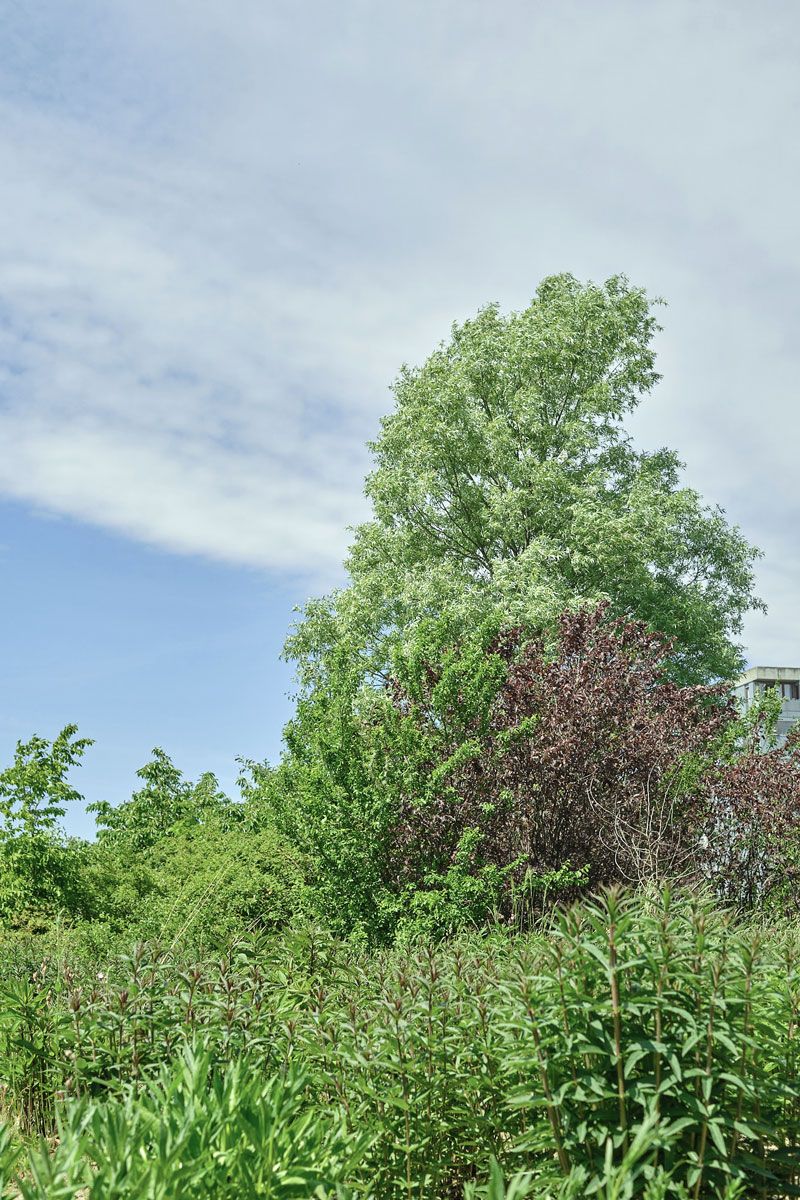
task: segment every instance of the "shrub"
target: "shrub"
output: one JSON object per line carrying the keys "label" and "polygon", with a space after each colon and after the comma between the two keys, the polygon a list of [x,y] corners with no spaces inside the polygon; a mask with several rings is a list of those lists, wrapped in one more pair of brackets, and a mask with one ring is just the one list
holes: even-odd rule
{"label": "shrub", "polygon": [[288,754],[278,770],[263,776],[261,798],[289,835],[316,863],[314,896],[320,916],[344,934],[359,929],[373,941],[391,939],[397,929],[442,932],[500,915],[530,920],[547,900],[605,884],[710,879],[720,896],[750,904],[771,894],[793,900],[800,854],[785,853],[800,828],[800,736],[782,749],[763,750],[763,731],[741,717],[726,685],[680,686],[672,680],[676,646],[638,620],[609,620],[607,604],[594,610],[562,614],[554,644],[518,629],[483,628],[452,643],[448,620],[420,625],[395,658],[395,673],[381,693],[360,686],[358,673],[345,666],[300,703],[287,737]]}
{"label": "shrub", "polygon": [[302,920],[304,875],[302,859],[273,828],[253,828],[243,824],[229,828],[218,819],[178,830],[160,840],[150,853],[150,865],[157,882],[156,894],[145,899],[134,916],[138,936],[170,941],[182,939],[198,947],[219,944],[226,945],[249,929],[275,930]]}

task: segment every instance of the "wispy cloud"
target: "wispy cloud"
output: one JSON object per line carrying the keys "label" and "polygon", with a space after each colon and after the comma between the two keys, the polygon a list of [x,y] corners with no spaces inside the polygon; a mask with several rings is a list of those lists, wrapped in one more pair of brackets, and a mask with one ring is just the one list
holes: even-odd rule
{"label": "wispy cloud", "polygon": [[800,516],[794,478],[799,423],[794,402],[800,257],[794,205],[800,173],[796,140],[798,19],[793,4],[772,3],[758,15],[746,6],[570,2],[538,8],[513,0],[489,12],[485,5],[276,4],[81,0],[64,13],[53,1],[26,11],[10,4],[0,108],[0,488],[4,493],[172,550],[262,568],[334,579],[351,524],[363,517],[364,443],[391,402],[386,387],[402,361],[422,359],[450,326],[489,299],[524,305],[542,274],[565,269],[597,279],[620,269],[670,300],[661,346],[664,383],[636,420],[637,438],[678,447],[694,483],[771,551],[762,578],[785,651],[800,659],[800,630],[792,598],[800,582],[795,533]]}

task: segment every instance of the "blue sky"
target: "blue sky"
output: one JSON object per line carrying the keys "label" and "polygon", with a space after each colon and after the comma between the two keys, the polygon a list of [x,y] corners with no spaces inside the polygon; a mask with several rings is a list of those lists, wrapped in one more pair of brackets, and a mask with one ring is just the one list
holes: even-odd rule
{"label": "blue sky", "polygon": [[[490,300],[521,308],[545,274],[565,270],[596,281],[620,271],[668,301],[658,348],[663,381],[633,419],[641,445],[676,447],[687,464],[685,478],[765,550],[758,581],[771,613],[749,618],[744,634],[750,662],[800,664],[798,444],[800,245],[797,220],[800,17],[796,4],[614,0],[389,3],[237,0],[0,1],[0,568],[4,573],[0,761],[9,762],[16,738],[54,734],[69,720],[96,740],[78,777],[88,800],[127,798],[153,745],[162,745],[189,777],[211,768],[231,787],[236,755],[277,757],[291,674],[277,656],[295,604],[339,582],[348,527],[367,515],[360,485],[369,460],[364,445],[390,404],[388,386],[403,361],[420,362],[458,320]],[[90,823],[72,813],[69,829],[87,833]]]}
{"label": "blue sky", "polygon": [[[171,555],[66,518],[46,519],[8,501],[0,506],[6,538],[0,556],[7,584],[4,607],[5,623],[15,634],[4,639],[0,740],[9,762],[16,739],[27,740],[35,730],[50,738],[69,720],[94,740],[72,782],[90,799],[126,799],[134,786],[136,769],[149,759],[153,746],[164,746],[190,779],[212,769],[229,789],[235,787],[236,756],[278,759],[281,727],[290,714],[291,670],[277,659],[296,597],[292,589],[253,570],[238,570],[195,557]],[[92,820],[74,811],[67,822],[73,831],[91,833]]]}

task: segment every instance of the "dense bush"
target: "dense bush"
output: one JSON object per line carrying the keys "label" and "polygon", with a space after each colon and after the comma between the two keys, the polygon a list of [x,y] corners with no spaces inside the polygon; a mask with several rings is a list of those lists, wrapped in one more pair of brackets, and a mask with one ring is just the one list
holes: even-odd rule
{"label": "dense bush", "polygon": [[135,924],[140,937],[187,941],[198,947],[218,944],[224,946],[248,929],[276,929],[302,920],[304,873],[301,859],[272,828],[254,828],[246,824],[229,826],[217,819],[192,828],[180,829],[154,846],[149,861],[158,882],[158,893],[140,907]]}
{"label": "dense bush", "polygon": [[287,733],[287,756],[277,772],[264,772],[260,795],[268,811],[318,865],[314,897],[320,917],[347,934],[359,929],[376,942],[409,931],[440,933],[499,914],[509,919],[527,919],[541,907],[543,896],[616,882],[710,879],[720,896],[749,904],[775,897],[791,905],[796,899],[800,797],[800,739],[765,752],[763,722],[742,719],[725,684],[683,687],[673,681],[675,645],[636,620],[609,620],[606,604],[590,612],[563,613],[555,641],[488,626],[452,643],[447,620],[420,625],[396,656],[394,674],[382,692],[362,686],[357,671],[334,670],[312,695],[302,699]]}
{"label": "dense bush", "polygon": [[486,705],[465,704],[467,670],[472,676],[474,649],[466,658],[460,645],[438,662],[422,661],[392,686],[392,702],[401,723],[422,726],[435,753],[428,767],[445,785],[423,796],[407,794],[393,835],[404,851],[403,868],[415,877],[453,859],[467,834],[473,837],[476,859],[537,877],[568,862],[587,865],[590,885],[627,879],[642,882],[679,874],[693,865],[697,813],[686,803],[726,724],[736,718],[725,687],[680,687],[669,679],[672,645],[638,621],[607,621],[607,605],[592,612],[563,613],[556,647],[519,629],[504,631],[483,649],[483,658],[503,663],[502,683]]}
{"label": "dense bush", "polygon": [[64,779],[89,742],[75,739],[76,728],[68,726],[52,744],[38,738],[18,747],[15,763],[0,776],[0,919],[0,959],[16,972],[66,948],[102,957],[120,938],[191,942],[197,949],[226,943],[252,928],[275,928],[297,919],[304,908],[304,863],[301,855],[244,803],[235,802],[221,792],[213,774],[204,774],[196,784],[186,780],[160,747],[138,774],[143,783],[129,801],[115,808],[102,802],[89,807],[98,814],[99,836],[95,843],[65,837],[56,825],[66,802],[83,799]]}

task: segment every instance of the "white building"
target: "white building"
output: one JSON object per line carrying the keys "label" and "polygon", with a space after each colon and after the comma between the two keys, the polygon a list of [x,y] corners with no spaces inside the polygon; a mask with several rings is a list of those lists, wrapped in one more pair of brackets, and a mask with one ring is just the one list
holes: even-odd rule
{"label": "white building", "polygon": [[782,709],[777,727],[778,745],[782,744],[789,731],[800,718],[800,668],[763,667],[759,666],[748,670],[734,682],[733,693],[745,713],[757,696],[770,689],[776,689],[781,697]]}

